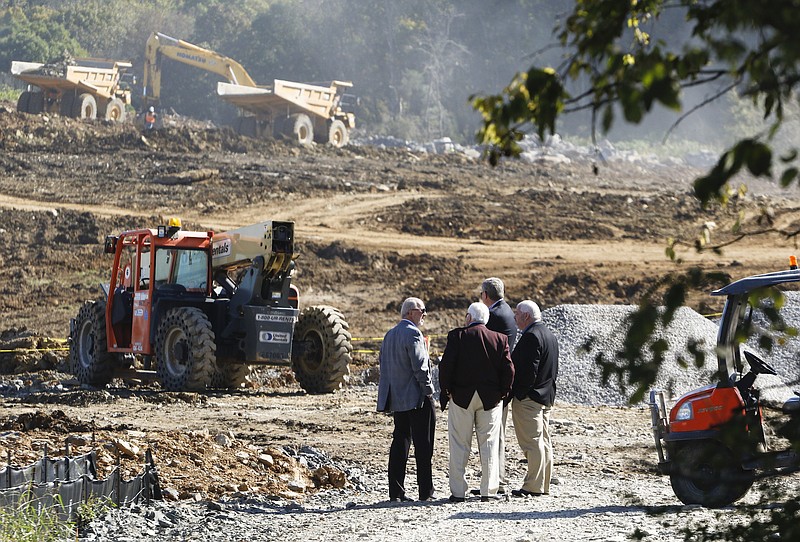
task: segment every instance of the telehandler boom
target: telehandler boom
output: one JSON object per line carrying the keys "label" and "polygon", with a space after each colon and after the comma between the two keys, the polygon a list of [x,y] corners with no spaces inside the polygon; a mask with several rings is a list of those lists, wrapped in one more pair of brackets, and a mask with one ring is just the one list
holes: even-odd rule
{"label": "telehandler boom", "polygon": [[299,310],[298,290],[291,282],[294,271],[294,226],[292,222],[268,221],[221,233],[185,231],[173,221],[156,229],[131,230],[105,238],[105,253],[115,254],[109,285],[102,285],[103,297],[85,303],[70,324],[70,369],[85,385],[104,386],[117,376],[155,377],[167,391],[237,388],[246,383],[254,365],[291,364],[299,384],[310,393],[334,392],[348,378],[352,347],[347,322],[339,311],[329,306],[314,306]]}

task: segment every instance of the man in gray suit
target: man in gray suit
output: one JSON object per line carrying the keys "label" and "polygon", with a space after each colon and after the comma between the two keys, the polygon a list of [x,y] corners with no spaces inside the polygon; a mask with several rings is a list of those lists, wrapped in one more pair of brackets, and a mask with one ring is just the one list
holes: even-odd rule
{"label": "man in gray suit", "polygon": [[414,443],[419,500],[432,500],[434,496],[432,476],[432,464],[435,421],[435,410],[433,406],[434,389],[431,374],[431,365],[424,336],[419,328],[426,314],[426,309],[421,299],[410,297],[403,302],[401,309],[401,321],[385,335],[379,355],[380,373],[377,410],[393,414],[394,424],[393,439],[390,447],[388,469],[389,497],[391,501],[411,501],[405,490],[405,474],[411,443]]}

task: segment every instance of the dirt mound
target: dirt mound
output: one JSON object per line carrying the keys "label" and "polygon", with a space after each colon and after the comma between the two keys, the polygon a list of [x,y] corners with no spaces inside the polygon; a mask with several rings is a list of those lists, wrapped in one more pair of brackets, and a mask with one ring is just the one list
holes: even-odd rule
{"label": "dirt mound", "polygon": [[166,498],[218,498],[223,495],[246,492],[297,498],[306,491],[324,487],[344,488],[349,484],[346,473],[318,452],[314,454],[316,461],[306,459],[296,450],[287,450],[277,446],[255,446],[239,439],[230,431],[213,434],[208,431],[143,431],[123,426],[71,418],[60,409],[47,412],[38,410],[8,417],[0,421],[0,430],[4,431],[0,444],[0,454],[18,466],[25,466],[39,460],[45,452],[51,457],[63,456],[69,443],[69,455],[76,456],[97,450],[98,474],[103,478],[119,463],[124,478],[139,474],[146,449],[151,449]]}

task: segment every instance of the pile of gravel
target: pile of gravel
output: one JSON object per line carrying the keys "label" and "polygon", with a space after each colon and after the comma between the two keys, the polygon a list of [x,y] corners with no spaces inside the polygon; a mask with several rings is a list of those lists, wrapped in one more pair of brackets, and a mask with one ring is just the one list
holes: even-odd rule
{"label": "pile of gravel", "polygon": [[[628,404],[633,388],[625,385],[614,378],[604,385],[601,376],[601,369],[597,362],[597,355],[603,353],[607,361],[614,360],[616,352],[621,351],[627,327],[627,319],[637,307],[621,305],[560,305],[543,311],[543,321],[553,331],[559,342],[560,352],[557,400],[575,404],[619,406]],[[670,326],[657,332],[658,337],[665,339],[669,346],[665,356],[665,361],[660,368],[654,387],[667,390],[669,395],[674,397],[714,381],[714,373],[717,367],[715,348],[717,325],[690,308],[684,307],[678,310]],[[705,364],[699,368],[694,366],[694,356],[687,352],[686,345],[691,340],[697,341],[705,355]]]}
{"label": "pile of gravel", "polygon": [[[574,404],[620,406],[628,404],[633,388],[613,378],[606,384],[602,384],[601,369],[597,362],[598,354],[603,353],[607,361],[613,360],[622,347],[627,328],[627,319],[637,307],[620,305],[560,305],[543,311],[543,320],[556,336],[560,346],[560,361],[557,400]],[[668,398],[675,398],[694,389],[716,382],[717,358],[715,350],[717,330],[717,323],[706,318],[687,306],[678,310],[673,321],[668,327],[657,332],[657,336],[666,340],[669,346],[653,387],[665,390]],[[797,385],[800,365],[800,337],[785,337],[785,343],[775,347],[770,354],[759,349],[754,338],[744,347],[758,354],[776,369],[778,376],[760,375],[757,382],[764,400],[779,404],[793,395],[792,389],[800,389]],[[786,305],[781,312],[788,325],[800,329],[800,292],[788,292]],[[705,355],[705,363],[700,367],[694,366],[694,356],[687,351],[687,343],[697,341]],[[765,325],[763,317],[756,316],[754,320]]]}

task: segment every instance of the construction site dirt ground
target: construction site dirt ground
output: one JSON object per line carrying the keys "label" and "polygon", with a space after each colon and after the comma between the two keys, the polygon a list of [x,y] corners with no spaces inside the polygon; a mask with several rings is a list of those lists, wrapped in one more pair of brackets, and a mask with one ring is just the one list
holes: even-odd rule
{"label": "construction site dirt ground", "polygon": [[[100,446],[102,467],[109,470],[119,449],[128,474],[139,470],[142,450],[151,446],[164,484],[183,498],[216,498],[242,491],[298,497],[318,487],[348,487],[336,471],[314,472],[277,448],[311,446],[341,463],[383,472],[391,433],[391,419],[374,411],[378,339],[397,321],[401,301],[412,294],[425,300],[432,354],[441,354],[445,332],[459,325],[483,278],[497,275],[505,281],[508,300],[534,299],[544,308],[567,303],[633,304],[670,274],[698,265],[734,278],[785,267],[795,242],[776,233],[762,233],[726,247],[722,255],[695,252],[690,246],[706,224],[715,223],[713,242],[729,242],[728,229],[743,216],[745,231],[765,230],[769,225],[755,220],[767,204],[773,226],[790,228],[800,223],[796,189],[784,190],[752,181],[753,194],[729,207],[702,209],[690,192],[697,169],[601,162],[595,175],[591,163],[504,162],[496,168],[457,153],[439,155],[364,146],[304,148],[280,141],[258,141],[184,119],[168,119],[167,128],[143,135],[135,126],[19,114],[8,102],[0,104],[0,325],[0,455],[22,466],[42,456],[45,443],[55,456],[71,434],[73,453]],[[111,259],[102,252],[103,237],[127,229],[157,226],[174,215],[189,229],[227,229],[270,219],[296,221],[297,279],[302,305],[327,304],[339,308],[348,320],[356,349],[351,386],[332,395],[305,395],[286,368],[263,372],[257,387],[233,393],[166,393],[153,384],[115,381],[109,390],[84,389],[60,370],[69,324],[83,301],[100,296],[99,283],[107,281]],[[657,475],[647,413],[643,409],[560,405],[555,416],[563,421],[556,431],[556,468],[560,476],[609,475],[669,483]],[[447,466],[446,416],[440,416],[434,467],[441,473]],[[702,313],[714,313],[722,307],[705,292],[692,294],[689,304]],[[670,236],[679,239],[680,265],[667,260],[664,249]],[[512,435],[509,447],[513,472],[519,477],[524,469]]]}

